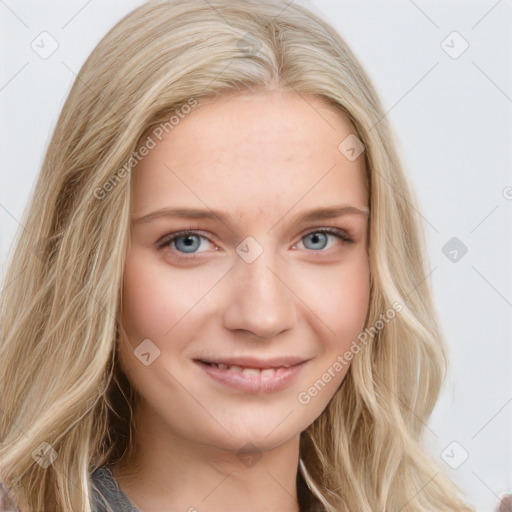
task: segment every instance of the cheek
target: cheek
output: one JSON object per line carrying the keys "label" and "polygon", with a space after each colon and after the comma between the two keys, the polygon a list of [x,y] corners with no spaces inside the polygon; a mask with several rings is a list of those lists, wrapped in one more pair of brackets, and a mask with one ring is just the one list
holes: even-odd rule
{"label": "cheek", "polygon": [[[122,326],[118,347],[121,366],[134,385],[146,396],[158,395],[159,385],[154,380],[159,374],[154,371],[166,357],[177,358],[189,335],[187,322],[183,320],[190,311],[200,292],[191,282],[190,276],[186,279],[178,273],[173,272],[154,256],[148,254],[148,248],[133,246],[127,253],[124,272],[121,322]],[[148,338],[160,351],[155,361],[145,367],[136,356],[139,345]],[[172,336],[172,343],[166,342]],[[154,350],[150,344],[149,353]]]}
{"label": "cheek", "polygon": [[[337,287],[333,287],[332,298],[329,314],[332,316],[335,323],[345,322],[351,330],[355,329],[359,332],[363,327],[369,303],[369,293],[370,289],[369,282],[369,275],[364,267],[342,276]],[[343,325],[338,325],[339,329]]]}
{"label": "cheek", "polygon": [[316,331],[319,351],[317,360],[304,380],[296,399],[300,404],[307,407],[309,417],[318,417],[325,408],[345,377],[355,354],[352,350],[352,344],[363,329],[369,304],[370,286],[369,265],[366,257],[354,259],[351,263],[337,268],[333,267],[321,275],[316,274],[317,280],[316,294],[309,296],[316,318],[311,324]]}
{"label": "cheek", "polygon": [[126,331],[130,336],[132,343],[145,338],[150,338],[162,330],[165,317],[167,325],[173,320],[168,317],[165,310],[166,301],[162,284],[147,266],[139,264],[136,251],[127,257],[123,282],[123,306],[122,323]]}
{"label": "cheek", "polygon": [[159,339],[168,334],[193,307],[200,300],[202,288],[192,274],[173,272],[161,262],[155,259],[148,258],[146,250],[135,247],[128,252],[125,266],[123,284],[123,307],[122,322],[125,329],[132,339],[132,343],[147,338]]}
{"label": "cheek", "polygon": [[334,267],[315,277],[316,286],[310,289],[316,290],[312,295],[310,291],[308,301],[312,306],[311,308],[322,321],[331,333],[335,333],[338,343],[349,342],[356,336],[364,326],[369,303],[370,289],[369,266],[367,258],[361,256],[361,258],[354,258],[354,261],[338,268]]}

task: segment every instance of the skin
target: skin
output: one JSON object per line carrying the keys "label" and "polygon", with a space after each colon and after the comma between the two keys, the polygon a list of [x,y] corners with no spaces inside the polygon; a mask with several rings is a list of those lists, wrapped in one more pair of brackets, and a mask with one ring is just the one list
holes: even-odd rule
{"label": "skin", "polygon": [[[136,435],[134,456],[115,465],[113,473],[126,495],[144,512],[168,511],[233,512],[269,511],[290,512],[298,510],[296,484],[300,434],[323,412],[350,367],[340,370],[310,402],[302,405],[296,397],[314,384],[349,346],[363,328],[369,302],[370,277],[367,247],[368,214],[352,213],[333,218],[303,222],[294,221],[297,215],[317,207],[348,205],[361,209],[368,208],[368,196],[364,186],[364,155],[350,162],[337,147],[355,129],[346,118],[316,97],[277,91],[222,97],[202,103],[169,132],[132,172],[132,229],[124,273],[121,335],[118,346],[121,367],[142,398],[135,408]],[[215,381],[193,361],[200,356],[255,356],[260,358],[293,355],[309,360],[287,389],[271,393],[244,393]],[[178,206],[227,212],[233,219],[195,219],[161,216],[142,223],[135,220],[159,209]],[[264,250],[252,263],[248,263],[235,251],[241,242],[251,235]],[[147,338],[161,351],[150,365],[143,365],[133,351]],[[199,231],[188,250],[182,237],[162,248],[156,243],[166,235],[188,229]],[[353,239],[351,244],[331,234],[323,235],[317,229],[332,227]],[[244,458],[241,454],[250,444],[254,454]]]}

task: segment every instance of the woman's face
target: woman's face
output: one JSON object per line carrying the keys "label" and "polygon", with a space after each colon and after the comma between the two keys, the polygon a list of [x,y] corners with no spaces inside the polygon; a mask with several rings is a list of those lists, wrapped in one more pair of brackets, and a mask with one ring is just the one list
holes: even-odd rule
{"label": "woman's face", "polygon": [[264,451],[296,437],[321,414],[345,376],[349,366],[338,362],[363,328],[369,300],[369,267],[367,251],[368,199],[363,183],[364,156],[350,151],[352,137],[340,145],[355,129],[339,114],[316,98],[284,92],[223,97],[201,105],[181,120],[134,169],[132,179],[132,228],[124,275],[122,323],[124,330],[119,343],[121,366],[141,396],[140,417],[151,418],[154,431],[198,444],[238,451],[249,442]]}

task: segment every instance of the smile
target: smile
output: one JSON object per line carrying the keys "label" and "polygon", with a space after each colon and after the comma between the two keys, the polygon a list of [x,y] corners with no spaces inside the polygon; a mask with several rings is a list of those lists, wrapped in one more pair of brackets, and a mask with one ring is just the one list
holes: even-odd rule
{"label": "smile", "polygon": [[210,378],[224,385],[246,393],[265,393],[276,392],[284,389],[291,385],[305,365],[307,361],[303,361],[293,365],[274,367],[262,367],[258,368],[250,367],[244,367],[237,365],[230,365],[223,363],[217,363],[194,360]]}
{"label": "smile", "polygon": [[241,372],[244,376],[248,377],[252,375],[255,376],[261,375],[263,377],[274,376],[275,372],[281,368],[264,368],[266,369],[258,368],[244,368],[240,366],[232,365],[228,365],[221,363],[205,363],[218,368],[222,370],[228,370],[237,372]]}

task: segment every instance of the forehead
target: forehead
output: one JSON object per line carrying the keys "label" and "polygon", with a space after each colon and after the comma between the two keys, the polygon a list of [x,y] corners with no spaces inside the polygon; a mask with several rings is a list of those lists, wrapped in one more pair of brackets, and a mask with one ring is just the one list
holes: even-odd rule
{"label": "forehead", "polygon": [[152,208],[180,205],[207,206],[216,209],[229,209],[244,216],[250,211],[256,214],[269,210],[291,209],[295,205],[307,208],[323,202],[367,205],[367,197],[364,185],[364,154],[352,162],[339,149],[340,143],[355,131],[351,123],[339,112],[316,97],[289,93],[275,92],[222,97],[204,102],[178,123],[135,168],[132,177],[132,211],[142,215]]}

